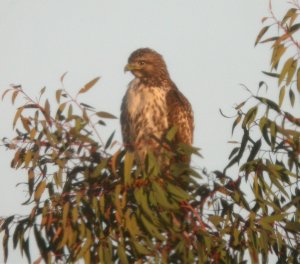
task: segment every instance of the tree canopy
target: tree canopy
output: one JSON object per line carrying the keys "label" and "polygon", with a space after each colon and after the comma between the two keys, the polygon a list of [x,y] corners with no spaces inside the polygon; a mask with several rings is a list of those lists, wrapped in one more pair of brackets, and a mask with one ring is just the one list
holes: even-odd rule
{"label": "tree canopy", "polygon": [[[300,189],[299,184],[300,120],[298,116],[300,88],[300,69],[299,64],[300,45],[297,39],[300,27],[299,17],[300,9],[298,1],[294,1],[281,20],[275,16],[270,1],[269,16],[262,19],[264,24],[254,44],[271,43],[271,71],[263,71],[267,78],[275,78],[278,85],[269,88],[265,81],[260,81],[257,94],[249,90],[249,97],[235,107],[235,115],[231,131],[240,130],[242,137],[234,141],[234,146],[229,156],[229,161],[223,171],[200,171],[179,162],[173,162],[168,169],[161,169],[155,156],[149,152],[144,166],[135,163],[134,155],[121,148],[112,154],[110,150],[116,145],[113,132],[105,141],[101,136],[101,128],[115,116],[82,102],[79,95],[86,93],[96,85],[100,78],[96,78],[85,84],[74,97],[64,87],[65,73],[61,78],[61,87],[55,93],[57,105],[51,105],[44,96],[45,88],[41,90],[38,99],[32,99],[21,86],[13,86],[4,92],[3,97],[10,95],[13,105],[17,97],[24,96],[23,104],[18,107],[13,121],[16,137],[3,139],[4,146],[15,153],[10,166],[27,173],[26,184],[29,198],[23,203],[29,208],[28,215],[13,215],[2,218],[1,231],[3,235],[4,262],[8,259],[10,242],[15,250],[18,246],[29,262],[33,261],[30,250],[30,243],[36,242],[40,255],[36,262],[76,262],[81,259],[88,263],[199,263],[245,263],[248,255],[253,263],[266,263],[271,255],[275,255],[279,263],[298,263],[300,252]],[[179,154],[200,155],[198,148],[182,145],[175,149],[171,143],[176,131],[171,129],[164,140],[170,147],[166,155],[173,157]],[[272,89],[280,95],[276,101],[264,96],[264,88]]]}

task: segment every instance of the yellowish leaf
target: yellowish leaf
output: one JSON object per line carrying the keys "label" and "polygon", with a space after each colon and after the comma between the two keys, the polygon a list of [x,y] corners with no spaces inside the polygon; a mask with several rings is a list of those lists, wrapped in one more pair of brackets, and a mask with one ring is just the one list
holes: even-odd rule
{"label": "yellowish leaf", "polygon": [[297,60],[293,60],[293,61],[290,67],[289,66],[288,74],[287,78],[286,85],[289,85],[291,82],[295,73],[297,66]]}
{"label": "yellowish leaf", "polygon": [[69,213],[70,203],[68,202],[67,201],[63,207],[63,218],[62,223],[64,227],[66,226]]}
{"label": "yellowish leaf", "polygon": [[280,90],[279,97],[279,107],[281,107],[285,96],[285,88],[287,87],[283,86]]}
{"label": "yellowish leaf", "polygon": [[45,189],[46,185],[46,181],[44,180],[42,181],[37,185],[34,195],[34,199],[37,203],[38,202]]}
{"label": "yellowish leaf", "polygon": [[50,116],[50,105],[48,99],[47,99],[45,103],[44,109],[45,111],[46,118],[49,118]]}
{"label": "yellowish leaf", "polygon": [[134,153],[128,151],[125,155],[124,166],[124,184],[126,185],[130,185],[132,181],[131,176],[131,170],[133,166],[134,160]]}
{"label": "yellowish leaf", "polygon": [[16,90],[13,92],[12,99],[12,104],[14,104],[18,94],[20,91],[21,90]]}
{"label": "yellowish leaf", "polygon": [[293,58],[289,58],[285,63],[280,74],[278,81],[278,85],[282,84],[281,83],[284,79],[290,68],[293,63],[294,59]]}
{"label": "yellowish leaf", "polygon": [[60,98],[62,93],[62,89],[60,89],[56,91],[56,99],[57,103],[60,103]]}
{"label": "yellowish leaf", "polygon": [[15,115],[13,122],[13,128],[15,128],[16,123],[20,117],[22,112],[24,109],[25,108],[22,107],[18,108],[18,109]]}
{"label": "yellowish leaf", "polygon": [[24,164],[26,168],[28,167],[31,161],[32,157],[32,152],[31,151],[27,151],[24,158]]}
{"label": "yellowish leaf", "polygon": [[98,77],[92,80],[86,84],[85,85],[83,88],[81,88],[79,92],[78,93],[78,94],[87,92],[89,90],[97,83],[100,78],[101,77]]}
{"label": "yellowish leaf", "polygon": [[109,113],[101,111],[102,112],[97,112],[96,114],[98,117],[112,119],[117,119],[117,117]]}

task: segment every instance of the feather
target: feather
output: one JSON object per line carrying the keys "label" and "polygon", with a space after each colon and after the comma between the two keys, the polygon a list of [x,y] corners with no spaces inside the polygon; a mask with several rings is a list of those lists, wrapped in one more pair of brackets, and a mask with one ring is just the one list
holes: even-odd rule
{"label": "feather", "polygon": [[124,145],[128,150],[136,152],[140,159],[143,160],[147,152],[150,151],[159,156],[163,150],[163,146],[162,142],[168,130],[175,126],[177,129],[174,142],[176,146],[181,143],[191,145],[193,141],[193,133],[194,127],[193,112],[190,103],[171,80],[165,63],[162,56],[158,53],[150,49],[140,49],[132,53],[129,58],[128,63],[125,67],[125,70],[130,70],[135,77],[130,83],[122,102],[121,109],[121,119],[120,117]]}

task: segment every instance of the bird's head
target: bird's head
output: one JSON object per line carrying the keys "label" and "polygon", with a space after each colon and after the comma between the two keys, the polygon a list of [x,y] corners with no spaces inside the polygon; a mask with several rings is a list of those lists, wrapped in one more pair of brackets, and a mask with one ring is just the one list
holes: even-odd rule
{"label": "bird's head", "polygon": [[124,71],[131,71],[134,76],[144,81],[152,82],[155,80],[158,82],[165,79],[169,79],[169,76],[167,68],[163,58],[160,54],[153,50],[149,48],[142,48],[133,52],[130,56],[128,60],[128,64],[125,66]]}

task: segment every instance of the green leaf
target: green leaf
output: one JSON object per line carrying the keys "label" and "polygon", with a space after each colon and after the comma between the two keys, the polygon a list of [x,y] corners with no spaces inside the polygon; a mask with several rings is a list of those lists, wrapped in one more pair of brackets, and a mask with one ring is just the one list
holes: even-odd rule
{"label": "green leaf", "polygon": [[240,147],[237,147],[233,148],[233,149],[230,154],[229,156],[229,160],[239,151]]}
{"label": "green leaf", "polygon": [[125,155],[124,164],[124,184],[126,185],[130,185],[132,181],[131,175],[131,171],[134,163],[134,153],[132,152],[127,151]]}
{"label": "green leaf", "polygon": [[106,149],[111,145],[115,132],[115,130],[110,136],[107,141],[104,148]]}
{"label": "green leaf", "polygon": [[100,78],[101,77],[98,77],[92,80],[86,84],[85,85],[83,88],[82,87],[78,93],[79,94],[84,93],[91,89],[98,81]]}
{"label": "green leaf", "polygon": [[167,183],[166,186],[167,191],[171,194],[178,198],[179,200],[180,201],[187,200],[191,199],[191,196],[185,191],[181,188],[170,183]]}
{"label": "green leaf", "polygon": [[239,110],[241,108],[245,105],[246,101],[244,101],[242,102],[235,107],[235,110]]}
{"label": "green leaf", "polygon": [[276,124],[275,122],[271,122],[270,126],[271,142],[272,149],[274,149],[276,143],[276,139],[277,129]]}
{"label": "green leaf", "polygon": [[266,26],[262,28],[257,37],[255,42],[255,46],[256,46],[264,35],[268,30],[270,27],[271,26]]}
{"label": "green leaf", "polygon": [[247,143],[249,139],[249,131],[246,129],[244,129],[244,134],[242,139],[241,146],[237,155],[232,159],[230,161],[225,168],[223,172],[225,175],[226,170],[232,166],[236,163],[238,163],[242,157],[246,147]]}
{"label": "green leaf", "polygon": [[178,204],[170,202],[167,197],[166,195],[167,195],[166,191],[155,181],[153,181],[152,184],[153,189],[156,197],[157,198],[157,202],[162,208],[167,209],[175,210],[179,209],[179,208]]}
{"label": "green leaf", "polygon": [[243,115],[239,114],[238,115],[234,122],[232,126],[232,135],[233,133],[235,128],[241,120],[242,118],[242,116]]}
{"label": "green leaf", "polygon": [[139,242],[138,242],[134,240],[132,240],[133,245],[136,250],[138,254],[144,255],[148,255],[151,254],[151,251],[150,251]]}
{"label": "green leaf", "polygon": [[276,37],[272,37],[265,39],[262,41],[260,41],[261,44],[264,43],[275,41],[279,39],[279,38],[277,35]]}
{"label": "green leaf", "polygon": [[26,257],[28,261],[28,263],[31,263],[31,257],[29,247],[29,236],[23,243],[22,248],[23,246],[22,250],[24,250]]}
{"label": "green leaf", "polygon": [[131,214],[131,210],[127,209],[125,213],[125,226],[126,228],[129,232],[132,238],[134,238],[139,235],[140,235],[140,231],[139,227],[137,223],[136,215],[135,214]]}
{"label": "green leaf", "polygon": [[118,245],[117,252],[119,257],[122,264],[129,264],[128,259],[126,255],[124,246],[121,244],[123,243],[119,243]]}
{"label": "green leaf", "polygon": [[29,195],[31,196],[33,192],[34,183],[35,173],[34,175],[34,171],[31,167],[31,169],[29,169],[28,174],[28,183]]}
{"label": "green leaf", "polygon": [[147,194],[144,193],[144,189],[142,188],[135,188],[134,191],[134,195],[137,202],[143,212],[151,221],[154,225],[159,225],[159,221],[154,212],[152,208],[150,208],[148,200]]}
{"label": "green leaf", "polygon": [[298,232],[299,234],[300,227],[300,223],[298,222],[287,222],[285,226],[285,229],[291,232]]}
{"label": "green leaf", "polygon": [[293,8],[289,9],[284,17],[281,22],[282,25],[284,25],[284,24],[288,19],[292,17],[296,14],[297,10],[296,8]]}
{"label": "green leaf", "polygon": [[283,194],[287,197],[289,197],[288,193],[287,193],[282,184],[283,183],[276,178],[279,178],[280,180],[280,177],[277,171],[271,168],[269,175],[271,181]]}
{"label": "green leaf", "polygon": [[290,27],[289,32],[292,34],[299,30],[300,28],[300,23],[296,23],[298,24],[294,24],[294,25]]}
{"label": "green leaf", "polygon": [[289,85],[291,82],[294,76],[297,66],[297,60],[293,60],[291,65],[290,66],[288,70],[288,74],[287,78],[286,85]]}
{"label": "green leaf", "polygon": [[174,138],[176,134],[178,129],[176,128],[178,127],[174,126],[167,132],[166,138],[168,141],[172,141]]}
{"label": "green leaf", "polygon": [[292,90],[291,88],[289,91],[289,96],[291,105],[293,108],[295,101],[295,95],[293,91]]}
{"label": "green leaf", "polygon": [[271,77],[278,78],[281,76],[279,74],[275,73],[268,72],[264,71],[261,72],[264,73],[266,75],[270,76]]}
{"label": "green leaf", "polygon": [[216,215],[209,215],[208,218],[210,222],[211,222],[216,226],[217,226],[222,222],[224,221],[224,218],[220,216]]}
{"label": "green leaf", "polygon": [[277,215],[266,216],[260,219],[261,223],[263,223],[268,224],[273,223],[277,221],[282,221],[284,219],[285,215],[286,214],[275,214]]}
{"label": "green leaf", "polygon": [[41,232],[42,231],[38,230],[36,223],[34,226],[34,233],[36,241],[37,244],[41,254],[43,257],[45,261],[47,258],[47,248],[46,243],[44,239],[41,234]]}
{"label": "green leaf", "polygon": [[92,241],[91,230],[90,232],[88,228],[86,231],[86,235],[84,245],[83,244],[77,256],[77,260],[78,260],[82,257],[85,256],[86,253],[89,253],[89,250],[92,244],[93,240]]}
{"label": "green leaf", "polygon": [[259,138],[259,140],[255,142],[252,148],[248,158],[247,161],[248,162],[253,160],[259,151],[261,146],[261,141]]}
{"label": "green leaf", "polygon": [[96,114],[98,117],[110,119],[117,119],[117,117],[107,112],[100,111],[102,112],[97,112]]}
{"label": "green leaf", "polygon": [[159,240],[164,241],[165,239],[165,238],[156,227],[156,226],[151,223],[142,213],[140,217],[143,224],[143,225],[151,236],[153,236]]}
{"label": "green leaf", "polygon": [[271,61],[271,65],[272,69],[274,68],[276,69],[279,62],[284,53],[287,49],[283,44],[279,44],[274,47],[272,56]]}
{"label": "green leaf", "polygon": [[273,101],[266,98],[262,97],[255,96],[256,100],[257,99],[277,112],[281,112],[279,106],[274,102]]}
{"label": "green leaf", "polygon": [[14,219],[15,216],[13,215],[8,217],[7,217],[1,225],[1,229],[0,229],[1,231],[7,229],[9,225]]}
{"label": "green leaf", "polygon": [[257,108],[258,110],[257,106],[250,108],[248,112],[246,114],[243,121],[242,126],[244,128],[246,128],[247,125],[248,129],[252,123],[255,119],[257,112]]}
{"label": "green leaf", "polygon": [[287,87],[283,86],[280,90],[279,97],[279,107],[281,107],[285,96],[285,88]]}
{"label": "green leaf", "polygon": [[85,108],[89,108],[88,109],[94,110],[95,108],[85,103],[81,103],[79,104]]}
{"label": "green leaf", "polygon": [[284,79],[286,75],[289,71],[290,68],[294,62],[294,60],[292,57],[288,59],[285,63],[280,74],[278,81],[278,84],[279,86]]}
{"label": "green leaf", "polygon": [[22,222],[19,222],[16,227],[13,235],[13,248],[16,249],[18,242],[22,240],[24,235],[24,231],[23,224]]}

